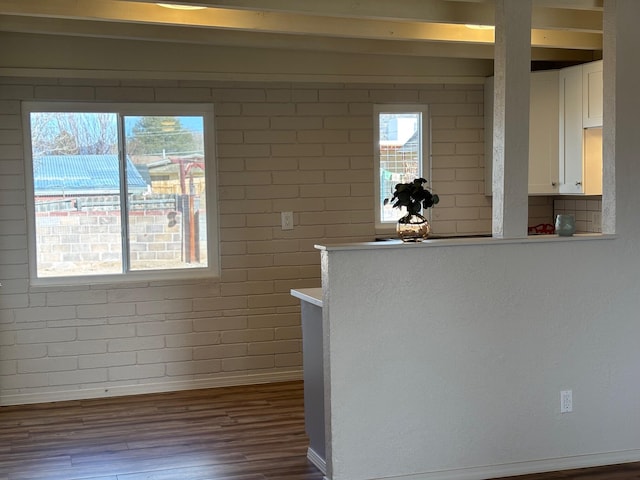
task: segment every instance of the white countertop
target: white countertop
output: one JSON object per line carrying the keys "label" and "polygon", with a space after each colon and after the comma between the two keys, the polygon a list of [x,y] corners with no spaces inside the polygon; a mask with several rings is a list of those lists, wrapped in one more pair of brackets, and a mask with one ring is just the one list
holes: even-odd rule
{"label": "white countertop", "polygon": [[317,306],[322,307],[323,305],[322,294],[322,290],[321,286],[316,288],[294,289],[290,291],[291,295],[302,300]]}
{"label": "white countertop", "polygon": [[586,234],[575,234],[571,236],[545,235],[533,235],[522,238],[510,239],[504,239],[492,237],[467,237],[440,239],[427,239],[420,242],[410,242],[406,243],[399,240],[394,240],[354,243],[338,244],[314,245],[317,250],[328,250],[332,251],[345,250],[380,249],[413,248],[425,248],[458,246],[481,245],[496,245],[529,243],[546,242],[568,242],[602,240],[608,240],[617,238],[616,234],[588,233]]}

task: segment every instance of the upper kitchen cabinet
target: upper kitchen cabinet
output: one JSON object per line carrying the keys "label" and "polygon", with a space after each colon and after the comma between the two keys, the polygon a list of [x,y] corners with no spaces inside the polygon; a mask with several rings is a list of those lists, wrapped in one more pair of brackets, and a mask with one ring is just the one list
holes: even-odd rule
{"label": "upper kitchen cabinet", "polygon": [[582,65],[566,68],[560,71],[559,78],[560,130],[559,154],[560,160],[560,193],[569,194],[578,194],[583,193],[582,143],[583,139],[582,116],[583,104]]}
{"label": "upper kitchen cabinet", "polygon": [[[559,74],[557,70],[532,72],[530,82],[530,113],[529,136],[529,160],[528,193],[532,195],[558,194],[559,174],[558,151],[559,147]],[[493,124],[493,98],[494,80],[491,76],[485,83],[485,194],[492,195]]]}
{"label": "upper kitchen cabinet", "polygon": [[558,194],[559,189],[559,164],[558,160],[559,148],[559,72],[556,70],[535,72],[531,73],[530,92],[529,160],[528,193],[532,195]]}
{"label": "upper kitchen cabinet", "polygon": [[594,128],[590,132],[587,128],[602,126],[602,62],[593,62],[599,65],[599,79],[598,75],[598,65],[588,64],[571,67],[560,70],[559,94],[560,116],[559,161],[560,176],[559,194],[602,195],[602,159],[601,128]]}
{"label": "upper kitchen cabinet", "polygon": [[582,65],[583,89],[583,113],[582,117],[583,121],[583,128],[600,127],[603,125],[603,62],[602,60]]}

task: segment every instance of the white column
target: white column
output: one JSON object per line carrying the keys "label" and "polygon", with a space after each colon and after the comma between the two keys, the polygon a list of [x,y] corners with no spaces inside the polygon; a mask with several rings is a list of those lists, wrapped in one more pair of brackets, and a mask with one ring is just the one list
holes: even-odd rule
{"label": "white column", "polygon": [[640,30],[637,25],[640,14],[640,0],[604,0],[604,32],[603,51],[604,72],[603,167],[603,200],[602,223],[603,233],[615,233],[626,242],[631,242],[636,246],[640,232],[640,223],[638,219],[638,193],[640,182],[639,154],[640,150],[640,136],[638,132],[638,118],[640,110],[640,96],[638,90],[640,75],[640,62],[638,56],[638,46],[640,42]]}
{"label": "white column", "polygon": [[494,66],[495,84],[494,94],[493,165],[493,236],[500,238],[521,238],[527,236],[528,211],[528,162],[529,140],[529,104],[531,45],[531,0],[495,0],[496,13]]}
{"label": "white column", "polygon": [[603,23],[603,100],[603,184],[602,207],[602,233],[611,234],[616,233],[616,170],[615,166],[616,150],[616,83],[617,61],[617,4],[616,0],[608,0],[604,2]]}

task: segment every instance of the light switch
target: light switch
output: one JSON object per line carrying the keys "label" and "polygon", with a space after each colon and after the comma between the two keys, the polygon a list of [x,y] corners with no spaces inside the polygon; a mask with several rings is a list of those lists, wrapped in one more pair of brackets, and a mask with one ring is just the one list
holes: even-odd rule
{"label": "light switch", "polygon": [[293,228],[293,212],[281,212],[281,226],[282,230],[292,230]]}

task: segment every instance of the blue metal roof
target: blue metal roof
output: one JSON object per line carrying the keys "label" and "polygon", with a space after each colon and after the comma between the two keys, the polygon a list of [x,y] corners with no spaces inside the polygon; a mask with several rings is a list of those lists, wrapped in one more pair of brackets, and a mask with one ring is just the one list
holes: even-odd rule
{"label": "blue metal roof", "polygon": [[[34,192],[36,196],[45,196],[65,194],[119,194],[120,186],[119,160],[117,155],[63,155],[41,156],[33,158],[34,184]],[[128,193],[140,193],[147,190],[147,184],[129,157],[127,156],[126,161]]]}

